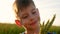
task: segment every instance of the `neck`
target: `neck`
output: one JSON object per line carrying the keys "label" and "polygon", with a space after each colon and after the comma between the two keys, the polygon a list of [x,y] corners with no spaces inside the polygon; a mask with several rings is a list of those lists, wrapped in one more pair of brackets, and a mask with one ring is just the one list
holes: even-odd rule
{"label": "neck", "polygon": [[39,34],[40,32],[40,28],[38,28],[34,30],[27,30],[27,34]]}

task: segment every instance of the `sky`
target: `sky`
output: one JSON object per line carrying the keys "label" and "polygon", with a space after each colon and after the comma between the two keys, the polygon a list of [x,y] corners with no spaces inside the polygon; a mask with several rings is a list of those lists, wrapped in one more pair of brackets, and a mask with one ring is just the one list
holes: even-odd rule
{"label": "sky", "polygon": [[[60,0],[33,0],[36,6],[39,10],[40,13],[41,23],[44,21],[46,22],[48,19],[52,19],[53,15],[56,14],[56,18],[53,24],[53,25],[60,26]],[[12,7],[14,0],[0,0],[0,22],[3,23],[5,22],[6,23],[10,22],[8,23],[14,23],[15,21],[14,22],[15,18],[15,15],[13,10]]]}

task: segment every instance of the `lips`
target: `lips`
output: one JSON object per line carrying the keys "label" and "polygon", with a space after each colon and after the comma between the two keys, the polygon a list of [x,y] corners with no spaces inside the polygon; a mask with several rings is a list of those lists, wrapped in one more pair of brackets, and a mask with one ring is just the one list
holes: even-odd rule
{"label": "lips", "polygon": [[36,21],[35,21],[30,24],[30,25],[34,25],[38,22]]}

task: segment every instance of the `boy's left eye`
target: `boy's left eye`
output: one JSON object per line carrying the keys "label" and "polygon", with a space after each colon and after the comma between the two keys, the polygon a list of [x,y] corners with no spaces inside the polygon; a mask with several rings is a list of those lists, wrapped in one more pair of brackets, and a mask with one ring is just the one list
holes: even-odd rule
{"label": "boy's left eye", "polygon": [[36,12],[37,11],[33,11],[32,14],[35,14]]}

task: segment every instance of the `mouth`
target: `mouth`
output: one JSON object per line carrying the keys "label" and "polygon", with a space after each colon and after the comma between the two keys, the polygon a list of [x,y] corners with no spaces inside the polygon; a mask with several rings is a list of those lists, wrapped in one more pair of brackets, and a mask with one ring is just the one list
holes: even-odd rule
{"label": "mouth", "polygon": [[30,24],[30,25],[34,25],[38,22],[36,21],[35,21]]}

